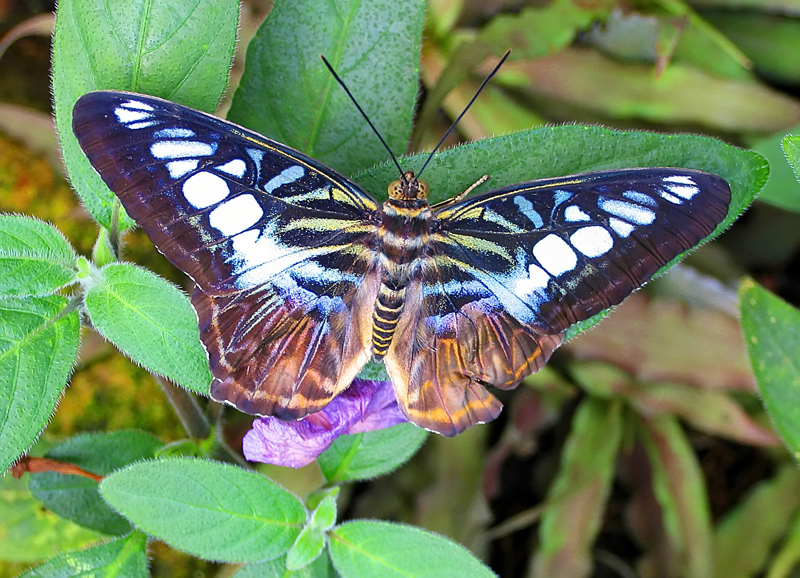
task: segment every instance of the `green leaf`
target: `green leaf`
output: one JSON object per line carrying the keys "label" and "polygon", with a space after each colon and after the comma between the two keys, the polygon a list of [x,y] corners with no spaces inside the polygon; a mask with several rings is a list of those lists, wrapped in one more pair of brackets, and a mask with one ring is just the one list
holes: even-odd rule
{"label": "green leaf", "polygon": [[248,47],[245,70],[228,116],[231,120],[298,149],[346,174],[361,170],[386,159],[388,155],[355,107],[319,58],[320,54],[327,57],[396,155],[404,152],[409,135],[418,91],[419,51],[423,27],[425,3],[421,0],[399,2],[392,0],[318,2],[314,0],[278,2]]}
{"label": "green leaf", "polygon": [[306,567],[320,555],[325,545],[325,535],[323,531],[312,526],[306,526],[300,533],[287,555],[286,562],[286,568],[290,571],[296,571]]}
{"label": "green leaf", "polygon": [[[797,179],[800,180],[800,136],[786,135],[781,143],[788,162],[792,168]],[[795,191],[798,197],[800,197],[800,191]]]}
{"label": "green leaf", "polygon": [[252,561],[273,558],[287,551],[296,539],[306,518],[305,508],[296,497],[263,476],[228,465],[196,459],[171,458],[158,461],[141,462],[127,467],[108,476],[100,483],[101,494],[110,504],[138,527],[173,547],[205,559],[234,562]]}
{"label": "green leaf", "polygon": [[[759,200],[789,211],[800,212],[800,185],[798,181],[798,175],[792,171],[791,158],[786,148],[781,146],[785,139],[793,133],[800,131],[800,125],[790,128],[788,132],[783,131],[760,140],[753,144],[753,150],[764,156],[767,160],[771,168],[769,181],[759,196]],[[786,162],[788,156],[790,164]]]}
{"label": "green leaf", "polygon": [[391,381],[385,368],[385,364],[381,362],[377,362],[370,360],[363,367],[357,376],[358,378],[370,381]]}
{"label": "green leaf", "polygon": [[140,532],[135,532],[129,536],[110,541],[98,546],[77,552],[67,552],[23,574],[18,578],[69,578],[73,577],[136,578],[145,578],[149,575],[147,568],[146,536]]}
{"label": "green leaf", "polygon": [[[72,109],[78,97],[93,90],[113,89],[147,93],[177,101],[202,110],[213,111],[225,88],[236,40],[239,4],[226,0],[198,0],[194,2],[163,3],[146,0],[133,0],[115,6],[112,11],[103,0],[70,0],[58,3],[53,47],[53,90],[57,128],[60,135],[65,164],[72,183],[90,212],[103,227],[111,228],[115,198],[92,168],[80,149],[71,131]],[[123,228],[131,225],[131,220],[124,218]]]}
{"label": "green leaf", "polygon": [[[593,22],[604,19],[613,7],[612,2],[603,1],[588,3],[574,2],[570,0],[555,0],[545,4],[525,8],[515,14],[502,14],[495,17],[476,34],[457,44],[435,84],[426,96],[421,112],[416,122],[424,128],[430,126],[436,113],[448,94],[471,74],[476,66],[492,55],[499,57],[507,50],[512,49],[511,61],[522,58],[534,60],[561,51],[570,44],[578,33],[590,27]],[[511,66],[510,61],[504,68]]]}
{"label": "green leaf", "polygon": [[763,402],[777,429],[797,460],[800,460],[800,360],[797,355],[800,350],[800,311],[767,291],[751,280],[744,280],[739,289],[741,321],[747,344],[750,359]]}
{"label": "green leaf", "polygon": [[334,578],[339,576],[334,571],[331,565],[330,560],[327,554],[323,552],[321,556],[317,557],[312,563],[299,570],[293,571],[288,570],[284,559],[282,558],[248,564],[235,574],[232,578]]}
{"label": "green leaf", "polygon": [[182,386],[207,397],[211,378],[206,353],[200,341],[196,315],[185,295],[174,286],[149,271],[125,263],[116,263],[102,269],[93,284],[89,284],[86,294],[85,305],[95,328],[107,339],[133,360],[153,372],[167,377]]}
{"label": "green leaf", "polygon": [[582,402],[576,413],[556,478],[551,486],[539,531],[539,546],[534,563],[534,573],[538,576],[579,576],[591,574],[593,561],[593,546],[600,529],[606,502],[613,482],[616,460],[622,436],[622,404],[589,397]]}
{"label": "green leaf", "polygon": [[718,524],[714,541],[714,578],[726,578],[758,576],[764,569],[770,567],[775,555],[775,549],[785,540],[787,529],[800,508],[800,495],[797,490],[800,480],[800,472],[794,464],[786,462],[772,477],[759,482],[746,493]]}
{"label": "green leaf", "polygon": [[675,574],[687,578],[707,578],[713,575],[712,567],[713,563],[710,511],[707,491],[698,459],[677,419],[671,416],[660,416],[642,421],[641,433],[651,467],[654,493],[661,509],[665,535],[671,557],[679,564],[674,570]]}
{"label": "green leaf", "polygon": [[30,446],[51,417],[58,399],[67,381],[78,350],[80,326],[78,313],[74,311],[66,312],[68,301],[60,296],[18,298],[12,297],[0,299],[0,471],[4,471]]}
{"label": "green leaf", "polygon": [[28,563],[36,562],[69,550],[84,547],[91,542],[96,541],[100,535],[62,518],[46,510],[30,495],[25,479],[15,479],[9,475],[0,478],[0,555],[0,560]]}
{"label": "green leaf", "polygon": [[329,448],[318,457],[318,463],[328,483],[369,479],[388,473],[403,464],[415,454],[427,437],[426,431],[410,423],[405,423],[381,430],[342,436],[338,437]]}
{"label": "green leaf", "polygon": [[[50,510],[85,527],[110,535],[121,535],[131,531],[130,524],[106,504],[99,495],[98,483],[86,477],[49,472],[31,475],[29,487],[34,497]],[[107,433],[78,435],[55,447],[47,453],[46,457],[74,464],[90,472],[101,476],[136,461],[153,457],[161,442],[148,434],[132,431],[119,431]]]}
{"label": "green leaf", "polygon": [[92,261],[96,267],[103,267],[116,261],[117,261],[117,257],[115,248],[112,243],[107,229],[100,227],[99,233],[92,251]]}
{"label": "green leaf", "polygon": [[715,28],[729,39],[751,59],[760,76],[767,78],[777,84],[796,84],[800,79],[800,72],[794,64],[800,57],[800,46],[797,41],[800,31],[800,22],[795,18],[787,18],[782,14],[768,14],[761,12],[729,11],[711,11],[704,14],[704,18]]}
{"label": "green leaf", "polygon": [[462,546],[440,535],[411,526],[378,521],[358,520],[337,526],[329,535],[330,544],[329,551],[335,567],[343,578],[407,578],[411,576],[418,578],[475,578],[496,576],[493,572]]}
{"label": "green leaf", "polygon": [[337,491],[334,493],[326,496],[317,507],[312,514],[311,518],[310,525],[316,528],[326,531],[333,527],[336,521],[337,513],[337,509],[336,498],[339,492]]}
{"label": "green leaf", "polygon": [[48,224],[38,220],[26,217],[13,215],[0,215],[0,294],[17,296],[50,294],[76,280],[76,255],[73,248],[58,230]]}

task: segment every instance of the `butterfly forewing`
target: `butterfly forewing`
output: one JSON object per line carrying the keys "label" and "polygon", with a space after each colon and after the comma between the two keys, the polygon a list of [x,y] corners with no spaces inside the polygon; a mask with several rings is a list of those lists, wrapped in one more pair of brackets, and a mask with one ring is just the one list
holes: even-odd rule
{"label": "butterfly forewing", "polygon": [[362,314],[355,301],[374,299],[375,263],[368,250],[374,241],[376,202],[339,174],[294,150],[220,119],[154,97],[114,92],[94,92],[80,98],[74,109],[73,129],[90,162],[162,253],[195,280],[200,290],[193,298],[215,379],[211,393],[254,413],[299,417],[320,408],[351,382],[369,355],[369,311]]}
{"label": "butterfly forewing", "polygon": [[561,333],[570,326],[616,304],[645,283],[664,265],[708,236],[725,217],[730,201],[730,188],[722,178],[705,172],[682,169],[656,168],[601,172],[531,182],[504,188],[454,205],[438,213],[441,225],[432,245],[440,252],[461,263],[482,285],[491,289],[507,311],[524,324],[544,333]]}

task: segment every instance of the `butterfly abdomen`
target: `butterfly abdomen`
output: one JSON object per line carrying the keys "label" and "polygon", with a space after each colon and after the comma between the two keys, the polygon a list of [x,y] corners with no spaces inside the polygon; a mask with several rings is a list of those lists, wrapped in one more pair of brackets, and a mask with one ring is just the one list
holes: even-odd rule
{"label": "butterfly abdomen", "polygon": [[392,341],[399,317],[403,309],[406,287],[413,274],[419,267],[429,241],[431,227],[434,217],[426,199],[391,199],[383,205],[383,218],[378,233],[382,271],[382,281],[376,301],[373,316],[372,344],[374,357],[379,360],[386,354]]}

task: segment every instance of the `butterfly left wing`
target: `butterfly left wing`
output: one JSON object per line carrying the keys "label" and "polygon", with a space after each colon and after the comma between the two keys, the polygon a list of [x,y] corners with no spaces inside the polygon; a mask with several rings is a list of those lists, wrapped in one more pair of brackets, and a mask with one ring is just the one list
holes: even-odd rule
{"label": "butterfly left wing", "polygon": [[369,220],[379,208],[374,200],[338,173],[293,149],[215,117],[158,98],[121,92],[94,92],[80,98],[73,112],[73,130],[92,165],[157,247],[174,264],[198,283],[193,298],[213,375],[212,396],[250,413],[295,418],[319,410],[348,385],[369,357],[371,312],[363,303],[372,304],[379,286],[373,248],[375,227]]}
{"label": "butterfly left wing", "polygon": [[725,217],[730,200],[730,188],[720,177],[699,171],[660,168],[602,172],[519,184],[456,203],[437,212],[439,224],[429,246],[428,257],[407,289],[407,301],[385,361],[400,400],[411,420],[424,427],[451,436],[471,425],[495,418],[501,405],[485,387],[510,388],[543,365],[570,326],[622,301],[626,296],[649,280],[661,267],[708,236]]}

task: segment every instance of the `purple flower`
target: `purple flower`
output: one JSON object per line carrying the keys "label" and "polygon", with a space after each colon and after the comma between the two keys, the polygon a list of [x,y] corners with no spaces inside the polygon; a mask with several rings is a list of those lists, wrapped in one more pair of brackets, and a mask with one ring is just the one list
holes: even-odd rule
{"label": "purple flower", "polygon": [[355,379],[349,388],[335,398],[322,410],[297,421],[285,422],[273,417],[259,418],[254,421],[252,429],[243,437],[243,449],[245,457],[249,460],[296,468],[302,467],[314,461],[338,436],[371,431],[390,427],[408,420],[399,408],[391,382],[370,381]]}

